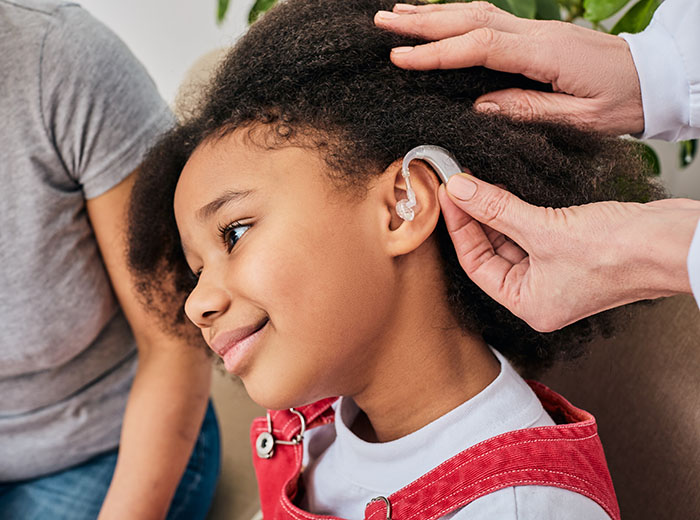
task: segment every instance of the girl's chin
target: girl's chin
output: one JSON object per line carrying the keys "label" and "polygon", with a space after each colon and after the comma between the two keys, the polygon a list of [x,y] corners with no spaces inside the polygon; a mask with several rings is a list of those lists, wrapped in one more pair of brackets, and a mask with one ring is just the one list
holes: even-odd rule
{"label": "girl's chin", "polygon": [[300,406],[300,400],[279,389],[275,389],[273,384],[263,384],[261,388],[249,380],[252,378],[241,377],[248,394],[253,401],[264,408],[271,410],[278,410],[287,409]]}
{"label": "girl's chin", "polygon": [[279,388],[274,388],[274,385],[268,384],[257,385],[250,380],[252,378],[241,377],[242,380],[248,394],[255,403],[269,410],[283,410],[291,408],[297,408],[318,401],[324,397],[311,397],[304,395],[292,393]]}

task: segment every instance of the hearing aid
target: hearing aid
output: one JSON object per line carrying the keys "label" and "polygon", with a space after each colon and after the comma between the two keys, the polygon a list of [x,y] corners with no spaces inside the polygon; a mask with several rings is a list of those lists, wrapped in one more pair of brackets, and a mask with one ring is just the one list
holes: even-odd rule
{"label": "hearing aid", "polygon": [[439,146],[431,145],[420,145],[407,152],[403,159],[402,166],[402,175],[405,181],[407,198],[397,202],[396,206],[396,210],[399,217],[407,221],[412,221],[415,215],[414,208],[416,205],[416,198],[415,193],[411,187],[409,166],[412,161],[417,159],[422,160],[429,164],[436,172],[442,183],[447,184],[450,177],[463,171],[455,157],[447,150]]}

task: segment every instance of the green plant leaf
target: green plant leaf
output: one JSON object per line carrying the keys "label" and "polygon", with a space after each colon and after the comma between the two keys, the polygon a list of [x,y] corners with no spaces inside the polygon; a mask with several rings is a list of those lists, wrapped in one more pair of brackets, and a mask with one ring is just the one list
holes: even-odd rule
{"label": "green plant leaf", "polygon": [[536,13],[535,18],[542,20],[561,20],[561,10],[559,5],[556,0],[536,0]]}
{"label": "green plant leaf", "polygon": [[221,24],[225,18],[229,5],[229,0],[218,0],[217,13],[217,23]]}
{"label": "green plant leaf", "polygon": [[535,17],[537,6],[537,0],[508,0],[508,3],[511,7],[510,11],[514,14],[519,17],[525,18],[534,19]]}
{"label": "green plant leaf", "polygon": [[650,22],[655,11],[660,6],[660,0],[641,0],[631,8],[615,25],[610,32],[616,35],[623,32],[632,33],[637,33],[642,31]]}
{"label": "green plant leaf", "polygon": [[643,161],[647,164],[648,168],[649,174],[653,176],[658,176],[661,172],[660,160],[655,150],[648,145],[640,142],[641,149],[641,153]]}
{"label": "green plant leaf", "polygon": [[625,6],[630,0],[584,0],[583,4],[585,9],[584,18],[592,22],[598,22],[607,19]]}
{"label": "green plant leaf", "polygon": [[680,158],[680,165],[682,169],[690,165],[693,161],[697,153],[697,139],[692,139],[694,140],[689,140],[680,142]]}
{"label": "green plant leaf", "polygon": [[257,20],[259,16],[268,10],[276,4],[277,0],[256,0],[254,4],[249,13],[248,19],[248,23],[251,24]]}

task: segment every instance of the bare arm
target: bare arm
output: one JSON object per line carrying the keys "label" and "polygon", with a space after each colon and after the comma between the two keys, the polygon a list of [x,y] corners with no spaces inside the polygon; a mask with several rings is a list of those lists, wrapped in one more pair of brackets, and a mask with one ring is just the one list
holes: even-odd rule
{"label": "bare arm", "polygon": [[127,268],[125,250],[126,213],[134,174],[105,194],[87,201],[87,211],[114,290],[135,336],[139,352],[138,369],[126,408],[116,469],[99,518],[103,520],[132,518],[145,519],[160,519],[166,516],[172,498],[186,466],[199,432],[209,396],[211,366],[205,351],[197,346],[164,333],[137,300]]}

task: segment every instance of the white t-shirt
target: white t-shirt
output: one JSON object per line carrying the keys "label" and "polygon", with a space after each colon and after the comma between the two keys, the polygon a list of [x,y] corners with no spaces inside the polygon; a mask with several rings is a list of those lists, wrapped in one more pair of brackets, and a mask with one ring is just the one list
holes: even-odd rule
{"label": "white t-shirt", "polygon": [[[358,410],[352,399],[342,397],[336,405],[335,423],[311,430],[305,439],[305,469],[303,475],[306,491],[302,506],[305,510],[318,514],[328,514],[350,519],[362,519],[366,503],[376,496],[388,496],[460,452],[484,440],[503,433],[524,428],[554,424],[533,391],[500,354],[495,352],[501,364],[501,371],[495,380],[479,394],[416,432],[391,442],[381,443],[368,443],[355,436],[350,429]],[[480,498],[443,518],[455,519],[542,520],[606,520],[610,518],[601,507],[589,498],[564,489],[545,486],[517,486],[503,489]]]}

